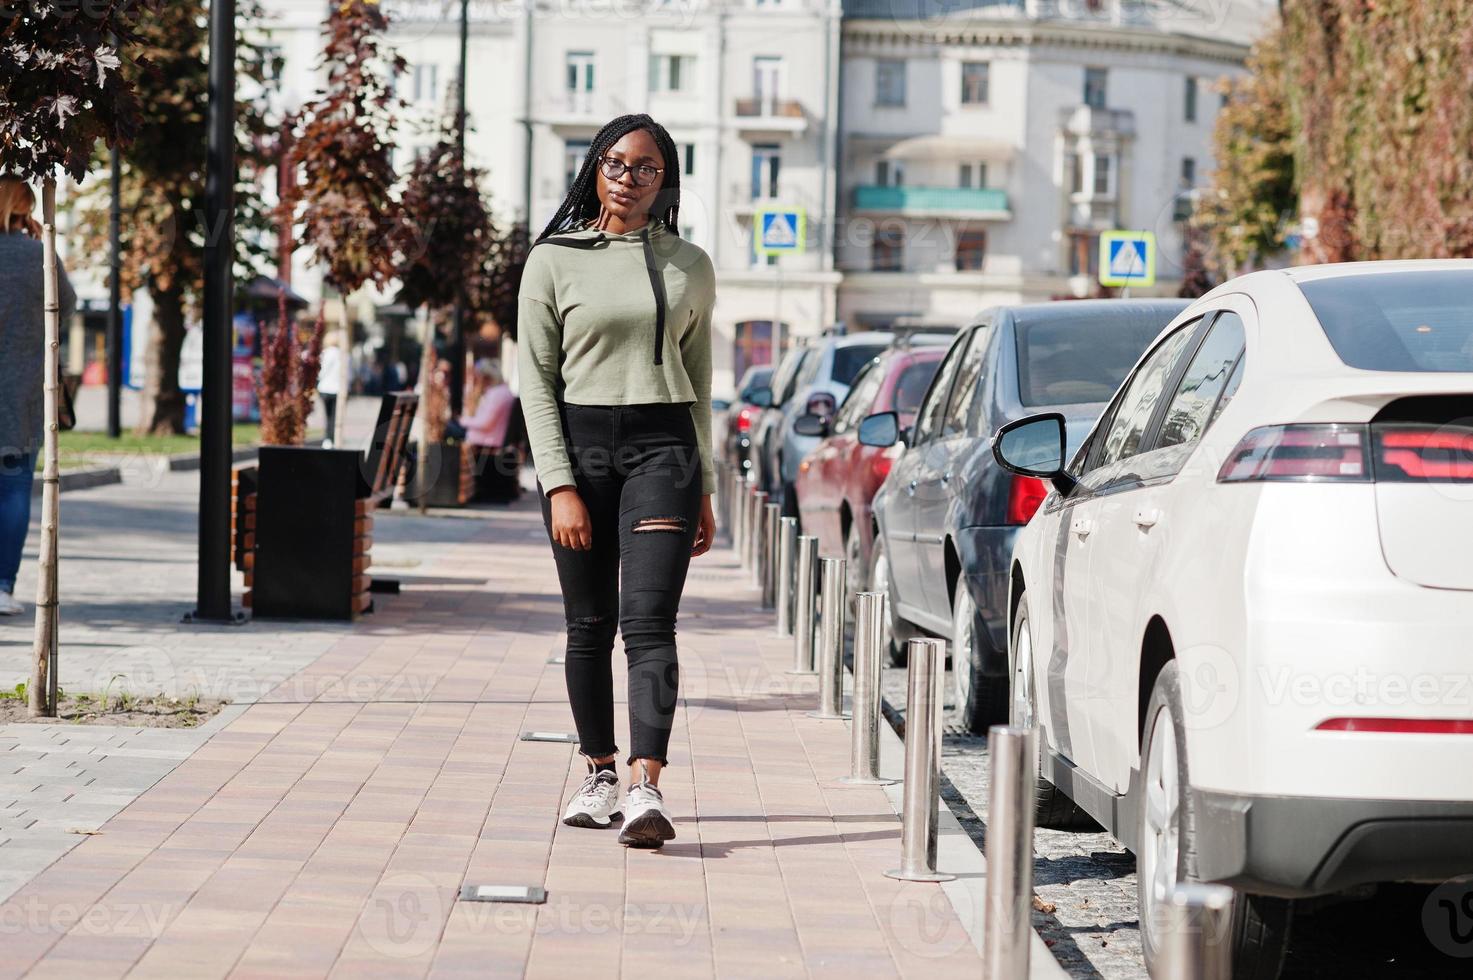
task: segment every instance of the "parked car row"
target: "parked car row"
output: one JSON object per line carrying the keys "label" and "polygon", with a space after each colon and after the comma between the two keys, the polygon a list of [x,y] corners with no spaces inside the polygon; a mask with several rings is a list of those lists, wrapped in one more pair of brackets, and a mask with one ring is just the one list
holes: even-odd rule
{"label": "parked car row", "polygon": [[[850,589],[889,593],[889,654],[898,664],[906,637],[924,632],[948,638],[960,718],[975,731],[1003,720],[1040,726],[1038,823],[1052,827],[1101,825],[1137,854],[1142,947],[1152,975],[1162,975],[1163,899],[1178,881],[1217,881],[1233,886],[1234,976],[1277,977],[1284,961],[1295,903],[1396,882],[1440,883],[1473,873],[1473,559],[1473,261],[1346,264],[1252,273],[1195,300],[1083,301],[990,308],[943,346],[894,345],[880,334],[830,340],[787,356],[752,401],[763,406],[752,444],[764,485],[788,503],[825,554],[845,554]],[[840,350],[878,347],[837,385]],[[1473,881],[1451,903],[1473,901]]]}

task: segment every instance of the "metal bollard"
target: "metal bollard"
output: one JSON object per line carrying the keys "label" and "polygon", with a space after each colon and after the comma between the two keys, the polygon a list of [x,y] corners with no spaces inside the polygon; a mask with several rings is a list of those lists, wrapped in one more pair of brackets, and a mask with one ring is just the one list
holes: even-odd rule
{"label": "metal bollard", "polygon": [[752,586],[760,589],[762,584],[762,570],[759,563],[759,554],[764,540],[763,527],[765,508],[769,495],[766,491],[758,490],[754,492],[748,533],[749,537],[749,566]]}
{"label": "metal bollard", "polygon": [[764,541],[763,550],[765,557],[762,572],[762,595],[761,608],[772,609],[776,607],[776,589],[778,562],[778,523],[780,519],[781,504],[769,503],[765,505],[765,518],[763,526]]}
{"label": "metal bollard", "polygon": [[914,638],[908,641],[908,686],[905,733],[905,764],[902,806],[902,844],[901,867],[884,872],[888,877],[913,881],[945,881],[955,876],[936,871],[942,707],[941,678],[945,655],[945,641],[937,638]]}
{"label": "metal bollard", "polygon": [[1036,788],[1037,728],[996,725],[989,728],[988,749],[991,765],[986,846],[987,869],[983,947],[985,980],[1021,980],[1028,975],[1031,928],[1034,812]]}
{"label": "metal bollard", "polygon": [[793,636],[793,588],[797,543],[797,519],[793,517],[780,518],[778,537],[776,571],[777,635],[782,636]]}
{"label": "metal bollard", "polygon": [[817,650],[820,687],[819,709],[806,713],[811,717],[828,720],[844,719],[848,717],[843,711],[844,666],[843,661],[843,646],[845,603],[845,558],[820,558],[820,607]]}
{"label": "metal bollard", "polygon": [[1177,884],[1170,889],[1163,904],[1164,923],[1162,948],[1158,954],[1159,975],[1177,980],[1228,980],[1231,976],[1231,915],[1233,891],[1229,886],[1191,882]]}
{"label": "metal bollard", "polygon": [[818,538],[810,535],[801,535],[796,538],[797,548],[793,586],[794,594],[794,665],[789,674],[815,674],[814,659],[815,598]]}
{"label": "metal bollard", "polygon": [[883,592],[858,592],[856,596],[856,614],[853,659],[853,674],[851,775],[839,779],[841,783],[867,785],[889,784],[897,780],[879,777],[879,746],[881,662],[881,616],[885,609]]}
{"label": "metal bollard", "polygon": [[748,484],[743,480],[738,480],[737,491],[733,497],[733,520],[734,534],[733,547],[740,566],[745,567],[746,545],[746,533],[749,491]]}

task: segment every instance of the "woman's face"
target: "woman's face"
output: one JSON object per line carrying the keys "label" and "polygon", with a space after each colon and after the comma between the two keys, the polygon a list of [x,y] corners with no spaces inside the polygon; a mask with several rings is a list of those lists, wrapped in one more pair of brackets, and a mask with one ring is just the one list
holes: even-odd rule
{"label": "woman's face", "polygon": [[616,180],[611,180],[605,175],[602,162],[596,160],[597,196],[604,210],[627,223],[637,223],[647,214],[664,181],[666,163],[650,133],[641,129],[630,132],[617,141],[604,155],[606,159],[618,160],[631,168],[643,165],[661,168],[647,187],[636,184],[635,171],[627,170]]}

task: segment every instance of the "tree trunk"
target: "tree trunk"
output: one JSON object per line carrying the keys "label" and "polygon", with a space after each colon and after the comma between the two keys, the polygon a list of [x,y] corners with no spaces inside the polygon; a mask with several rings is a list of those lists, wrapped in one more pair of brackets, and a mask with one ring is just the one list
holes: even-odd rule
{"label": "tree trunk", "polygon": [[58,409],[60,319],[59,314],[59,285],[56,261],[55,180],[49,177],[44,180],[42,190],[45,353],[43,474],[41,530],[33,655],[34,663],[28,695],[29,714],[33,717],[55,717],[58,625],[58,532],[59,510]]}
{"label": "tree trunk", "polygon": [[185,334],[183,289],[176,283],[167,289],[150,289],[154,305],[153,321],[148,344],[145,386],[142,393],[142,407],[137,431],[144,435],[161,435],[183,433],[185,397],[179,386],[178,377],[182,346]]}

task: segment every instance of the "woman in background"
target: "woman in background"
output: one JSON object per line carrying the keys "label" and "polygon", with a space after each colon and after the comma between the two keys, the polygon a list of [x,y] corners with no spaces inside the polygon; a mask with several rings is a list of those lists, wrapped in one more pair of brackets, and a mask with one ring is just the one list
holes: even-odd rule
{"label": "woman in background", "polygon": [[[16,176],[0,176],[0,615],[17,615],[25,608],[13,595],[30,521],[32,486],[43,427],[44,347],[44,271],[40,224],[34,218],[36,199],[30,187]],[[56,264],[62,325],[73,315],[76,297],[59,256]]]}

